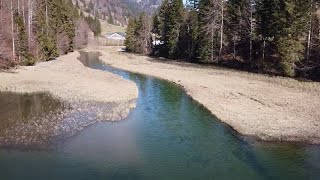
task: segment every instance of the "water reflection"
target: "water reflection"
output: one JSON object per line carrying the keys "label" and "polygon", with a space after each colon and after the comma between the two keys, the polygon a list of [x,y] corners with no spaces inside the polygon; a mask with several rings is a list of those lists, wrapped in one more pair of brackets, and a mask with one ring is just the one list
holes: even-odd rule
{"label": "water reflection", "polygon": [[130,179],[179,179],[183,180],[192,179],[288,179],[320,179],[320,146],[295,145],[276,143],[265,143],[244,140],[232,132],[229,127],[221,123],[210,114],[207,110],[187,96],[180,87],[168,82],[154,78],[126,72],[103,65],[99,62],[98,55],[93,56],[86,56],[87,65],[96,69],[108,71],[120,75],[137,83],[139,90],[139,96],[136,107],[125,120],[115,123],[97,123],[85,129],[77,135],[62,144],[54,151],[43,153],[36,152],[0,151],[0,168],[1,178],[8,179]]}
{"label": "water reflection", "polygon": [[69,109],[68,105],[54,98],[49,95],[44,93],[28,94],[21,94],[5,92],[1,92],[0,95],[0,145],[3,146],[29,145],[46,144],[50,141],[50,137],[54,136],[57,130],[59,122],[61,121],[63,114],[65,110]]}

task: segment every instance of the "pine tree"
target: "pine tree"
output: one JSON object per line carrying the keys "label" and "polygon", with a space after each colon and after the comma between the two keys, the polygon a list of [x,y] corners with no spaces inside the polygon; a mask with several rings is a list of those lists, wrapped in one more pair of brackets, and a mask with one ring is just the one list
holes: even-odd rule
{"label": "pine tree", "polygon": [[220,36],[223,34],[219,34],[219,33],[221,26],[221,9],[219,4],[218,1],[212,0],[201,0],[199,6],[198,18],[199,20],[199,29],[198,46],[197,50],[198,58],[198,62],[209,62],[219,58],[219,42]]}
{"label": "pine tree", "polygon": [[274,51],[275,47],[275,39],[277,39],[280,33],[280,27],[281,25],[279,20],[279,16],[281,12],[280,4],[278,0],[257,0],[256,3],[257,3],[256,8],[257,29],[257,33],[260,37],[261,43],[261,53],[262,61],[266,61],[266,58],[270,58],[270,54],[271,55],[277,52]]}
{"label": "pine tree", "polygon": [[23,17],[17,12],[16,11],[14,18],[15,16],[15,23],[17,27],[17,32],[18,36],[17,41],[17,53],[22,64],[25,65],[32,65],[35,63],[34,59],[30,53],[29,52],[28,43],[28,39],[24,22],[23,21]]}
{"label": "pine tree", "polygon": [[100,35],[102,30],[101,28],[101,24],[100,20],[97,15],[94,18],[89,15],[89,17],[88,15],[85,19],[91,30],[94,34],[95,36],[99,36]]}
{"label": "pine tree", "polygon": [[229,0],[227,3],[227,16],[226,20],[227,24],[227,35],[229,40],[229,44],[232,50],[232,52],[234,59],[238,55],[242,56],[242,59],[246,60],[250,60],[252,52],[253,20],[253,9],[252,0]]}
{"label": "pine tree", "polygon": [[158,28],[161,33],[160,39],[163,44],[161,48],[162,55],[166,57],[177,58],[178,56],[178,42],[180,30],[181,24],[182,26],[183,18],[184,8],[182,0],[164,0],[160,8],[158,16],[159,18]]}
{"label": "pine tree", "polygon": [[159,16],[156,12],[153,16],[153,21],[152,34],[153,32],[155,36],[155,40],[156,42],[159,38],[160,40],[161,34],[161,23],[159,17]]}
{"label": "pine tree", "polygon": [[40,0],[38,6],[36,10],[36,25],[37,39],[40,49],[41,59],[44,60],[51,60],[57,57],[58,56],[58,52],[56,44],[56,42],[53,31],[47,26],[47,21],[49,21],[47,18],[45,9],[49,9],[50,4],[46,1],[44,0]]}
{"label": "pine tree", "polygon": [[36,20],[37,38],[40,48],[41,55],[44,60],[50,60],[56,58],[59,54],[63,54],[72,51],[74,48],[75,26],[75,19],[76,19],[73,9],[73,5],[64,0],[46,1],[48,0],[40,0],[36,12]]}
{"label": "pine tree", "polygon": [[112,15],[110,11],[109,10],[108,23],[110,24],[114,24],[114,20]]}
{"label": "pine tree", "polygon": [[151,43],[150,39],[151,35],[150,33],[151,29],[150,28],[150,24],[145,14],[146,13],[140,13],[140,14],[137,20],[136,21],[135,37],[135,52],[144,54],[148,54],[150,53]]}
{"label": "pine tree", "polygon": [[126,38],[125,42],[126,50],[129,52],[135,52],[136,47],[135,49],[136,35],[136,29],[137,23],[135,19],[131,18],[130,17],[126,31]]}
{"label": "pine tree", "polygon": [[99,36],[100,35],[102,30],[101,29],[101,23],[99,17],[98,19],[98,15],[96,15],[94,19],[94,26],[93,31],[95,36]]}
{"label": "pine tree", "polygon": [[154,26],[156,25],[156,30],[159,34],[158,35],[158,39],[161,43],[155,46],[154,45],[153,54],[157,54],[161,56],[168,57],[167,40],[166,38],[168,33],[168,23],[166,22],[168,17],[168,10],[170,5],[168,0],[164,0],[162,3],[158,13],[158,22],[153,22]]}
{"label": "pine tree", "polygon": [[276,39],[276,44],[277,48],[280,58],[280,64],[285,74],[289,76],[295,76],[295,63],[300,61],[303,59],[303,55],[305,48],[303,43],[301,40],[307,32],[306,26],[307,27],[308,22],[307,22],[310,9],[310,5],[311,1],[309,0],[284,0],[280,5],[282,12],[280,15],[280,22],[281,26],[280,30],[280,37]]}
{"label": "pine tree", "polygon": [[189,59],[189,60],[193,61],[195,60],[197,56],[196,51],[197,45],[197,41],[199,33],[198,28],[199,30],[198,24],[198,20],[197,11],[193,10],[192,10],[187,13],[187,15],[186,19],[184,22],[181,28],[179,36],[179,47],[180,57]]}
{"label": "pine tree", "polygon": [[305,58],[304,62],[299,65],[299,70],[302,71],[303,75],[306,75],[313,78],[319,77],[316,79],[320,79],[320,26],[320,17],[318,13],[319,11],[320,5],[320,1],[314,0],[312,0],[311,3],[309,20],[308,29],[308,33],[306,39],[306,45]]}

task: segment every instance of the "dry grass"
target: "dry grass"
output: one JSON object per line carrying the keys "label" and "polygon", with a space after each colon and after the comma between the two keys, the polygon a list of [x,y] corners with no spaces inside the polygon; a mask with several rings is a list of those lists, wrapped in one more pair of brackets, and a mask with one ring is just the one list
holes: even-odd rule
{"label": "dry grass", "polygon": [[110,24],[107,22],[103,20],[101,20],[102,35],[114,32],[125,32],[126,28],[127,27],[121,26],[119,26]]}
{"label": "dry grass", "polygon": [[105,63],[118,68],[166,79],[182,86],[190,96],[207,108],[222,121],[229,125],[238,132],[245,135],[257,137],[264,140],[296,141],[312,143],[320,143],[320,83],[316,82],[308,82],[282,77],[274,77],[266,75],[245,72],[210,66],[203,66],[186,63],[168,61],[164,59],[161,61],[145,56],[138,55],[119,52],[119,47],[106,47],[101,51],[103,55],[102,59]]}

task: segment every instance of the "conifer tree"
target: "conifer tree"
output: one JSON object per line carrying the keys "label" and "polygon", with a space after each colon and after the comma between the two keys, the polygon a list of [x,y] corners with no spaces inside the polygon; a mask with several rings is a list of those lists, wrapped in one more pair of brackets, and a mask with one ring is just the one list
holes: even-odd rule
{"label": "conifer tree", "polygon": [[278,0],[257,0],[256,3],[256,9],[257,33],[260,37],[261,43],[261,55],[262,61],[265,61],[265,59],[271,57],[269,56],[277,52],[273,51],[275,50],[275,40],[279,35],[280,25],[279,16],[281,12],[280,5]]}
{"label": "conifer tree", "polygon": [[218,6],[216,1],[212,0],[201,0],[199,6],[198,18],[199,20],[199,29],[198,46],[197,50],[198,58],[199,62],[207,62],[211,61],[217,57],[218,55],[218,50],[219,44],[218,46],[219,33],[218,33],[220,26],[219,27],[220,20],[219,16],[220,14],[220,10],[216,7]]}
{"label": "conifer tree", "polygon": [[15,23],[17,27],[17,32],[18,36],[17,41],[17,53],[22,64],[25,65],[33,65],[34,63],[34,59],[30,53],[28,51],[28,39],[26,30],[25,25],[23,21],[23,17],[17,12],[15,14]]}
{"label": "conifer tree", "polygon": [[126,38],[125,42],[126,50],[129,52],[135,52],[136,47],[135,49],[136,35],[136,29],[137,23],[135,19],[134,18],[130,18],[128,24],[126,31]]}
{"label": "conifer tree", "polygon": [[109,13],[108,18],[108,23],[110,24],[114,24],[114,20],[112,15],[110,11]]}
{"label": "conifer tree", "polygon": [[102,30],[101,29],[101,25],[100,18],[99,20],[97,13],[94,19],[93,30],[93,31],[95,35],[96,36],[100,35]]}
{"label": "conifer tree", "polygon": [[163,28],[163,40],[165,51],[167,52],[167,56],[172,58],[176,58],[178,54],[178,41],[180,30],[181,25],[183,19],[182,18],[184,9],[182,0],[172,0],[172,1],[168,3],[169,4],[164,6],[164,7],[169,6],[165,9],[163,9],[164,13],[163,13],[165,18]]}
{"label": "conifer tree", "polygon": [[150,54],[151,42],[150,36],[151,38],[150,30],[151,32],[150,24],[145,14],[145,13],[141,12],[136,22],[137,22],[135,32],[136,37],[135,40],[135,52],[145,54]]}
{"label": "conifer tree", "polygon": [[[159,16],[156,12],[153,16],[153,22],[152,33],[154,33],[155,37],[155,41],[159,40],[159,39],[161,36],[161,22],[159,18]],[[155,45],[157,45],[156,43]]]}
{"label": "conifer tree", "polygon": [[227,14],[226,18],[227,26],[227,33],[229,41],[229,46],[231,47],[234,58],[239,54],[245,60],[251,59],[252,50],[253,22],[253,15],[252,0],[228,0],[227,3]]}
{"label": "conifer tree", "polygon": [[179,36],[179,46],[180,58],[186,58],[189,60],[193,61],[195,60],[197,56],[196,50],[198,43],[197,45],[197,40],[199,33],[198,20],[197,11],[193,10],[192,10],[188,12],[186,16],[187,16],[181,28]]}
{"label": "conifer tree", "polygon": [[37,39],[40,49],[41,60],[51,60],[57,57],[58,56],[58,52],[56,44],[56,42],[53,31],[47,25],[48,17],[46,13],[45,9],[50,9],[47,7],[50,7],[49,1],[41,0],[38,5],[37,9],[36,10],[36,19]]}
{"label": "conifer tree", "polygon": [[306,43],[305,59],[303,63],[299,64],[299,70],[302,71],[303,75],[306,75],[310,77],[314,78],[318,76],[318,79],[320,79],[320,26],[320,17],[318,13],[319,11],[320,5],[320,1],[316,0],[312,0],[311,3],[309,20],[308,27],[308,33],[306,39]]}
{"label": "conifer tree", "polygon": [[305,49],[304,44],[301,40],[307,32],[306,26],[307,27],[308,22],[307,22],[310,9],[310,5],[311,1],[309,0],[284,0],[280,5],[282,11],[280,14],[280,22],[281,26],[280,31],[280,37],[276,40],[276,44],[280,59],[280,63],[281,67],[286,75],[291,76],[295,76],[295,63],[301,61],[303,58],[303,54]]}
{"label": "conifer tree", "polygon": [[73,10],[73,6],[65,0],[54,0],[56,1],[39,0],[38,6],[36,12],[37,41],[38,41],[40,47],[42,58],[45,60],[50,60],[56,58],[59,54],[63,54],[73,50],[74,46],[75,28],[75,15]]}

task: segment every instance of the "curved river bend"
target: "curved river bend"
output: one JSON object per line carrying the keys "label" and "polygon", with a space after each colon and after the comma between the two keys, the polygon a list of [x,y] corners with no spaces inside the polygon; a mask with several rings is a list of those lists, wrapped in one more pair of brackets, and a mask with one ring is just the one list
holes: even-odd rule
{"label": "curved river bend", "polygon": [[4,180],[9,179],[31,179],[35,180],[52,179],[66,180],[79,179],[179,179],[183,180],[194,179],[302,179],[320,179],[320,147],[308,145],[293,145],[257,142],[246,140],[234,134],[232,130],[213,117],[207,110],[187,96],[183,89],[173,83],[147,76],[135,74],[111,68],[100,63],[96,53],[81,53],[82,62],[89,67],[114,73],[135,82],[139,88],[139,96],[136,107],[125,120],[118,122],[105,122],[97,123],[85,129],[78,134],[55,146],[49,151],[25,151],[5,149],[0,150],[0,178]]}

